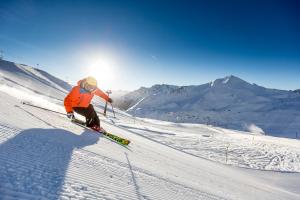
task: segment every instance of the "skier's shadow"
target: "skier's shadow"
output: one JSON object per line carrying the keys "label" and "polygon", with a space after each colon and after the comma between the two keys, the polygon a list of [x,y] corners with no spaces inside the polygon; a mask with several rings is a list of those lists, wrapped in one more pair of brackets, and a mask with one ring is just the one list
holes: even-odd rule
{"label": "skier's shadow", "polygon": [[62,129],[28,129],[21,132],[12,138],[0,145],[0,199],[8,199],[12,196],[15,197],[19,194],[25,193],[30,196],[43,198],[48,199],[59,199],[65,179],[65,175],[68,168],[72,153],[75,148],[80,148],[97,143],[99,139],[100,135],[86,130],[80,136]]}

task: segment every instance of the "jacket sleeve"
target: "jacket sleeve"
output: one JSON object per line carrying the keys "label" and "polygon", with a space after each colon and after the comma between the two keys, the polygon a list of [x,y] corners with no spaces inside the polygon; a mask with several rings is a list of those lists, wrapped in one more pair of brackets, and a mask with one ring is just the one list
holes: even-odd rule
{"label": "jacket sleeve", "polygon": [[108,101],[109,98],[107,94],[105,94],[102,90],[101,91],[98,87],[95,92],[95,96],[96,95],[102,98],[107,101]]}
{"label": "jacket sleeve", "polygon": [[65,97],[64,102],[64,106],[67,113],[72,112],[73,112],[73,105],[72,107],[73,103],[74,99],[73,100],[76,90],[75,92],[75,87],[73,87],[70,93]]}

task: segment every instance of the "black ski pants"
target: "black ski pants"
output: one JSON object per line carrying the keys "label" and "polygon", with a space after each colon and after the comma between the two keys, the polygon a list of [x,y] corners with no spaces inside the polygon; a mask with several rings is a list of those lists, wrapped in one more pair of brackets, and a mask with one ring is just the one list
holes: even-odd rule
{"label": "black ski pants", "polygon": [[77,113],[81,115],[85,116],[86,120],[86,124],[88,127],[92,127],[92,126],[96,125],[100,126],[100,122],[99,117],[98,117],[96,112],[93,107],[94,106],[90,104],[87,108],[81,107],[73,107],[73,110]]}

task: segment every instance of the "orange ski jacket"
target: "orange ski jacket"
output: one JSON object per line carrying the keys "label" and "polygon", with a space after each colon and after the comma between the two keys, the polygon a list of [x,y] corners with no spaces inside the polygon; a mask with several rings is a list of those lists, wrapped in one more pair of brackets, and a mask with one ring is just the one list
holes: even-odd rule
{"label": "orange ski jacket", "polygon": [[109,98],[108,95],[98,88],[95,91],[91,92],[88,91],[81,87],[81,83],[86,80],[85,79],[78,81],[78,85],[73,87],[69,94],[65,97],[64,102],[65,109],[67,113],[72,112],[73,112],[73,107],[82,107],[86,108],[90,105],[92,98],[96,95],[102,98],[107,101],[108,101]]}

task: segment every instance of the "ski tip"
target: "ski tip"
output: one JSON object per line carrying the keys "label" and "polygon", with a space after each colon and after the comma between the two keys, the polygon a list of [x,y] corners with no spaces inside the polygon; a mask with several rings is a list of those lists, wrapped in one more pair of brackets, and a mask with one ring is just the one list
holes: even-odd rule
{"label": "ski tip", "polygon": [[129,145],[130,143],[129,139],[128,141],[125,142],[126,145]]}

